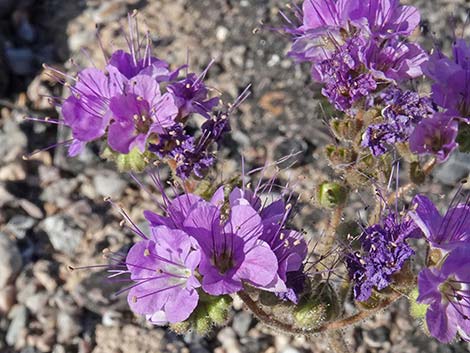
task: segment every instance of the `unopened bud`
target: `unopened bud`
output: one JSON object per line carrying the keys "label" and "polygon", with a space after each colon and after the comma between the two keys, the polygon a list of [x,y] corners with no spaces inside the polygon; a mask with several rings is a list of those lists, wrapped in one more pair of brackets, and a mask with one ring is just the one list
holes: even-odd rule
{"label": "unopened bud", "polygon": [[462,122],[459,127],[459,131],[456,140],[458,142],[460,151],[466,153],[470,153],[470,124]]}
{"label": "unopened bud", "polygon": [[412,162],[410,165],[410,180],[414,183],[418,185],[423,183],[425,180],[425,174],[419,162],[415,161],[417,162]]}
{"label": "unopened bud", "polygon": [[296,307],[293,313],[294,318],[299,325],[306,328],[314,328],[319,326],[325,322],[335,319],[340,314],[340,309],[339,300],[336,293],[333,288],[329,283],[325,282],[318,285],[313,292],[307,297],[302,298],[300,302]]}
{"label": "unopened bud", "polygon": [[141,153],[138,148],[132,149],[128,154],[124,154],[118,153],[112,150],[107,146],[101,154],[102,158],[115,162],[120,172],[142,172],[147,166],[152,158],[153,154],[147,152]]}
{"label": "unopened bud", "polygon": [[408,296],[410,303],[410,314],[416,319],[424,319],[428,308],[430,306],[427,304],[422,304],[417,302],[418,294],[419,296],[418,288],[414,288],[410,293]]}
{"label": "unopened bud", "polygon": [[324,207],[331,208],[337,207],[343,205],[347,198],[348,192],[346,187],[336,182],[323,182],[318,186],[317,193],[317,199],[319,204]]}

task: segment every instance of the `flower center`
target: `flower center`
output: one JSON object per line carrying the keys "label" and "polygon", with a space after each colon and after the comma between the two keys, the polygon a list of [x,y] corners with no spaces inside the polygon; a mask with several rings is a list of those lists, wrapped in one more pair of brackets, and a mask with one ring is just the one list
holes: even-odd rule
{"label": "flower center", "polygon": [[218,255],[214,253],[211,260],[212,264],[218,269],[220,274],[222,275],[235,266],[235,262],[234,262],[232,254],[231,254],[225,249],[222,253]]}

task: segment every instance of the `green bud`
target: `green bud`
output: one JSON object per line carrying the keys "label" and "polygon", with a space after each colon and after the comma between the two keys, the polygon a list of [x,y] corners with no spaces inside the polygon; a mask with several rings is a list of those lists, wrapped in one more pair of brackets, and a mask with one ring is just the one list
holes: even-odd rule
{"label": "green bud", "polygon": [[213,324],[213,323],[206,310],[202,310],[198,307],[193,314],[191,319],[192,323],[192,328],[194,328],[197,334],[203,336],[208,334],[212,328]]}
{"label": "green bud", "polygon": [[352,141],[355,140],[362,127],[362,121],[354,118],[348,118],[339,119],[337,118],[330,121],[330,126],[337,139],[341,141],[344,140]]}
{"label": "green bud", "polygon": [[335,166],[338,165],[347,165],[352,163],[356,160],[357,156],[355,151],[351,148],[347,148],[339,146],[333,145],[327,145],[325,148],[325,153],[330,162]]}
{"label": "green bud", "polygon": [[299,304],[294,309],[293,315],[297,323],[302,327],[309,328],[309,329],[317,327],[326,322],[336,318],[340,314],[339,300],[336,293],[331,285],[327,282],[323,282],[317,286],[313,292],[309,296],[302,298]]}
{"label": "green bud", "polygon": [[226,296],[215,297],[211,297],[214,299],[207,303],[207,311],[210,318],[214,324],[218,325],[222,325],[227,322],[230,312],[232,301],[232,297],[224,295]]}
{"label": "green bud", "polygon": [[321,206],[329,208],[333,208],[344,204],[347,198],[348,192],[346,188],[342,185],[338,183],[334,182],[323,182],[318,186],[317,193],[317,198],[318,202]]}
{"label": "green bud", "polygon": [[414,288],[411,292],[408,297],[410,302],[410,314],[416,319],[424,319],[428,308],[430,306],[427,304],[422,304],[417,302],[417,300],[419,293],[417,288]]}
{"label": "green bud", "polygon": [[412,162],[410,165],[410,178],[412,182],[418,185],[423,183],[425,180],[426,175],[425,175],[421,166],[419,162],[415,161],[417,162]]}
{"label": "green bud", "polygon": [[187,321],[176,323],[174,323],[170,325],[170,329],[174,332],[179,335],[183,335],[187,333],[191,328],[191,324],[190,324],[189,320],[185,320]]}
{"label": "green bud", "polygon": [[462,123],[461,123],[459,127],[459,131],[456,140],[458,142],[460,151],[466,153],[470,153],[470,124]]}
{"label": "green bud", "polygon": [[138,148],[133,148],[128,154],[124,154],[118,153],[114,151],[108,147],[106,147],[101,154],[102,158],[115,162],[120,172],[142,172],[147,166],[150,162],[151,158],[155,156],[152,153],[147,151],[142,154]]}

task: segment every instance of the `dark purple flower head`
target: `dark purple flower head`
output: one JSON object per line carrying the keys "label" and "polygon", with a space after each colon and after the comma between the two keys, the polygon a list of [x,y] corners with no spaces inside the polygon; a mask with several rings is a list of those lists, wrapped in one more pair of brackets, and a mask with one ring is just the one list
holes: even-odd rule
{"label": "dark purple flower head", "polygon": [[432,96],[435,103],[444,108],[449,110],[451,114],[462,118],[469,122],[470,118],[470,48],[463,39],[458,39],[453,46],[453,59],[448,58],[441,51],[437,50],[431,55],[430,59],[423,69],[426,75],[434,81],[432,88]]}
{"label": "dark purple flower head", "polygon": [[152,236],[147,240],[142,240],[136,243],[129,251],[125,262],[132,282],[134,282],[128,294],[128,303],[133,312],[146,316],[149,321],[155,324],[161,324],[181,322],[187,319],[197,305],[199,297],[197,289],[201,285],[194,274],[201,258],[201,253],[195,240],[183,231],[162,226],[152,228]]}
{"label": "dark purple flower head", "polygon": [[361,55],[360,51],[362,46],[366,45],[366,41],[360,37],[356,37],[349,40],[342,46],[329,58],[312,67],[312,76],[325,84],[322,92],[337,109],[342,111],[346,111],[353,107],[353,105],[368,96],[377,89],[377,84],[370,72],[364,70],[364,65],[361,59]]}
{"label": "dark purple flower head", "polygon": [[450,154],[457,146],[456,139],[458,132],[458,123],[453,116],[450,116],[445,113],[436,113],[430,118],[424,119],[418,123],[410,137],[409,142],[411,151],[419,155],[428,154],[435,155],[440,163],[446,160]]}
{"label": "dark purple flower head", "polygon": [[383,123],[369,125],[364,133],[361,144],[364,147],[368,147],[374,156],[379,156],[390,150],[396,143],[408,141],[416,123],[426,118],[431,114],[435,112],[429,99],[420,97],[418,93],[411,91],[404,91],[396,87],[393,87],[380,94],[377,103],[384,107],[382,110]]}
{"label": "dark purple flower head", "polygon": [[357,300],[361,301],[365,301],[371,296],[373,287],[380,291],[389,286],[393,281],[392,276],[396,273],[400,271],[405,263],[414,253],[411,247],[405,242],[408,238],[416,235],[416,227],[411,220],[404,219],[400,219],[396,213],[391,213],[381,219],[380,223],[370,226],[364,230],[359,239],[361,243],[362,250],[358,252],[354,252],[347,255],[346,262],[350,277],[354,283],[354,295]]}
{"label": "dark purple flower head", "polygon": [[418,277],[418,283],[419,295],[417,299],[418,302],[429,305],[426,314],[426,319],[427,327],[432,336],[444,343],[449,343],[455,339],[457,335],[469,342],[470,340],[470,245],[455,248],[444,260],[443,264],[439,267],[427,268],[421,271]]}
{"label": "dark purple flower head", "polygon": [[423,195],[418,195],[413,198],[412,205],[413,211],[409,213],[412,219],[421,230],[429,243],[433,247],[448,251],[460,246],[464,243],[470,243],[470,207],[468,198],[465,202],[449,207],[444,216],[441,215],[431,200]]}

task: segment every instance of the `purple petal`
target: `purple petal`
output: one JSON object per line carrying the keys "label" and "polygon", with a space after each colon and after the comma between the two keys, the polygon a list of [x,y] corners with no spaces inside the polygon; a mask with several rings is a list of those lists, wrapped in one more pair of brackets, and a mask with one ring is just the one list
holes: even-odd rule
{"label": "purple petal", "polygon": [[412,203],[412,207],[416,210],[409,212],[409,215],[422,231],[427,239],[431,242],[435,242],[438,235],[439,229],[442,223],[442,217],[431,200],[423,195],[418,195],[413,198]]}

